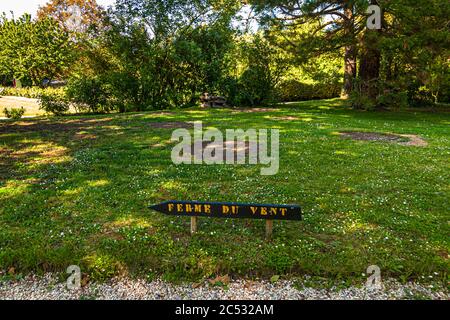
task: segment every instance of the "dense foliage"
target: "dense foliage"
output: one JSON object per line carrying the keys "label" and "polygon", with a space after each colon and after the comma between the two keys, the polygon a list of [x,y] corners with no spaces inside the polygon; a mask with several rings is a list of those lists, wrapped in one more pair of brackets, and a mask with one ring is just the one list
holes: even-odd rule
{"label": "dense foliage", "polygon": [[[448,18],[450,14],[450,3],[446,0],[402,0],[398,1],[378,0],[343,0],[333,1],[321,0],[301,1],[279,0],[254,0],[253,2],[260,12],[271,39],[296,57],[300,61],[309,60],[311,56],[323,55],[332,52],[341,52],[344,66],[344,94],[351,97],[354,107],[381,107],[394,104],[404,104],[448,102],[448,84],[450,45]],[[366,26],[368,16],[367,9],[369,5],[377,5],[381,7],[381,30],[370,30]]]}
{"label": "dense foliage", "polygon": [[31,15],[25,15],[18,19],[8,19],[4,16],[0,17],[0,73],[3,77],[4,82],[13,78],[21,79],[24,84],[41,85],[44,79],[54,79],[61,76],[66,75],[73,56],[73,50],[69,36],[53,19],[47,18],[40,20],[31,20]]}
{"label": "dense foliage", "polygon": [[3,113],[4,114],[6,118],[16,120],[20,119],[25,114],[25,110],[22,106],[21,108],[15,108],[7,109],[9,108],[4,108]]}
{"label": "dense foliage", "polygon": [[[53,0],[40,9],[37,21],[26,15],[18,19],[9,20],[3,17],[0,26],[0,73],[3,77],[3,85],[10,84],[14,77],[26,85],[42,85],[44,79],[65,79],[68,83],[64,95],[56,94],[43,95],[44,105],[50,105],[47,109],[61,113],[61,106],[69,103],[81,111],[98,112],[145,110],[175,108],[198,105],[201,93],[225,96],[230,105],[267,105],[274,102],[330,98],[342,95],[350,98],[354,108],[399,108],[414,105],[420,106],[450,101],[450,76],[448,19],[450,6],[446,0],[417,1],[353,0],[325,1],[253,0],[248,4],[235,0],[117,0],[114,7],[105,11],[93,1]],[[366,11],[369,4],[378,4],[382,9],[383,24],[381,30],[369,30],[366,26],[368,15]],[[80,7],[82,28],[73,28],[73,5]]]}

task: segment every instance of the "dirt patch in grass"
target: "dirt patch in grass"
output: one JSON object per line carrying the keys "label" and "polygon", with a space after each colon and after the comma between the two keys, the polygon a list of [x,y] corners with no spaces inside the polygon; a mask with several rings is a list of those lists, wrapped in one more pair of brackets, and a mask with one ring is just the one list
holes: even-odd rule
{"label": "dirt patch in grass", "polygon": [[193,123],[189,122],[184,122],[175,121],[171,122],[151,122],[147,124],[152,128],[157,129],[174,129],[183,128],[188,129],[193,128]]}
{"label": "dirt patch in grass", "polygon": [[169,116],[173,116],[178,114],[176,112],[168,111],[163,111],[155,112],[157,111],[153,111],[149,113],[140,113],[126,114],[126,117],[129,118],[137,118],[145,116],[150,116],[153,118],[158,117]]}
{"label": "dirt patch in grass", "polygon": [[282,117],[274,117],[273,119],[277,120],[288,121],[292,121],[301,120],[300,118],[292,116],[284,116]]}
{"label": "dirt patch in grass", "polygon": [[[237,161],[238,155],[239,154],[245,155],[245,158],[248,159],[250,151],[250,145],[249,141],[245,141],[244,145],[238,145],[236,141],[224,141],[223,144],[220,142],[202,141],[201,154],[202,156],[205,151],[209,153],[214,157],[216,156],[215,151],[220,152],[220,147],[222,147],[222,156],[223,161],[226,161],[226,156],[227,152],[232,152],[234,161]],[[195,153],[195,146],[193,143],[191,146],[191,156],[197,158],[197,155]],[[259,151],[257,150],[258,146],[255,141],[255,152]]]}
{"label": "dirt patch in grass", "polygon": [[355,140],[364,141],[378,141],[396,143],[403,145],[412,146],[419,146],[423,147],[429,145],[426,141],[420,137],[416,135],[395,134],[383,133],[369,132],[347,131],[339,132],[341,136]]}
{"label": "dirt patch in grass", "polygon": [[345,137],[350,138],[354,140],[369,141],[374,141],[395,142],[401,142],[406,140],[400,136],[391,134],[380,133],[370,132],[358,132],[354,131],[356,132],[340,132],[341,135]]}
{"label": "dirt patch in grass", "polygon": [[232,114],[243,113],[248,113],[265,112],[270,112],[277,111],[280,109],[272,108],[234,108]]}
{"label": "dirt patch in grass", "polygon": [[155,112],[150,114],[153,116],[169,116],[176,115],[176,113],[175,112],[167,111],[162,111],[160,112]]}

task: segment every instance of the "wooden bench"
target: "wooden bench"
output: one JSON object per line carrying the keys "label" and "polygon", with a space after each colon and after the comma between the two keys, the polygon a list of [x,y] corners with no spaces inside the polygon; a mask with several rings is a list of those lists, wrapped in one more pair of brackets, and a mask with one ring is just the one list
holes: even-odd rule
{"label": "wooden bench", "polygon": [[226,102],[226,98],[222,96],[216,96],[210,95],[207,93],[203,93],[200,97],[200,102],[201,100],[202,107],[211,107],[213,108],[218,107],[218,108],[227,106]]}

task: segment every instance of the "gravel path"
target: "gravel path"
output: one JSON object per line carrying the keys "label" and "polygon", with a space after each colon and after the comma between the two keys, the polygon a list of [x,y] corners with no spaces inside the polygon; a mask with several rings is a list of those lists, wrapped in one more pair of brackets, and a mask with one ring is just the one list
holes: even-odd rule
{"label": "gravel path", "polygon": [[231,281],[225,289],[221,287],[213,287],[206,282],[198,285],[174,285],[158,280],[150,282],[143,280],[115,279],[103,284],[90,284],[76,291],[67,289],[65,284],[58,281],[55,275],[47,274],[43,277],[29,276],[19,281],[0,282],[0,299],[35,300],[54,300],[85,299],[116,300],[137,299],[142,300],[146,299],[155,300],[161,299],[174,300],[192,299],[225,300],[237,300],[241,299],[256,300],[261,299],[268,300],[339,299],[416,299],[421,298],[449,300],[448,289],[413,283],[403,285],[393,280],[383,281],[384,290],[369,290],[364,287],[359,288],[354,287],[338,290],[334,288],[330,289],[320,289],[303,287],[297,290],[291,281],[281,280],[273,284],[266,281],[256,281],[241,280]]}

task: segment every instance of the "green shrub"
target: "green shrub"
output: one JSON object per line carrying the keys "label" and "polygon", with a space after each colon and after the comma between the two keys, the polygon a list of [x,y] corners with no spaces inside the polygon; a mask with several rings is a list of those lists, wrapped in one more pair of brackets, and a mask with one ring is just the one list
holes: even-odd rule
{"label": "green shrub", "polygon": [[352,107],[356,109],[368,110],[372,110],[375,109],[376,105],[376,101],[370,98],[369,96],[362,92],[358,91],[354,91],[350,94],[349,99],[349,101]]}
{"label": "green shrub", "polygon": [[21,119],[25,112],[24,106],[20,108],[11,108],[11,110],[7,109],[9,108],[4,108],[3,112],[5,116],[9,119],[17,120]]}
{"label": "green shrub", "polygon": [[[355,78],[353,82],[353,89],[349,96],[349,101],[351,105],[354,109],[369,110],[373,110],[379,106],[377,100],[377,93],[383,90],[389,92],[387,84],[377,80],[373,80],[367,81],[360,78]],[[386,89],[381,89],[384,85]]]}
{"label": "green shrub", "polygon": [[259,105],[265,105],[270,103],[274,101],[275,97],[273,83],[267,73],[266,69],[259,66],[250,66],[242,75],[239,80],[238,85],[238,89],[239,89],[236,101],[240,105],[246,105],[250,106]]}
{"label": "green shrub", "polygon": [[380,80],[366,81],[356,78],[354,81],[354,89],[349,98],[351,105],[356,109],[371,110],[376,108],[403,109],[409,107],[409,99],[407,87],[401,80]]}
{"label": "green shrub", "polygon": [[413,82],[408,88],[408,100],[411,105],[415,107],[426,107],[434,104],[435,100],[430,89],[430,88],[427,87],[422,85],[418,82]]}
{"label": "green shrub", "polygon": [[51,113],[55,115],[62,115],[68,111],[70,106],[64,91],[58,91],[56,92],[49,92],[43,93],[39,96],[39,100],[40,108],[48,113]]}
{"label": "green shrub", "polygon": [[376,100],[376,103],[378,107],[386,108],[401,109],[407,108],[409,106],[408,101],[408,96],[407,92],[383,92],[385,93],[379,95]]}
{"label": "green shrub", "polygon": [[236,82],[227,80],[225,89],[232,92],[232,100],[234,105],[242,105],[249,106],[270,104],[277,101],[276,93],[275,89],[283,73],[287,71],[288,62],[283,53],[278,47],[273,46],[260,32],[250,39],[246,39],[240,42],[238,46],[238,50],[242,64],[242,72],[240,76],[236,77]]}
{"label": "green shrub", "polygon": [[129,75],[129,74],[117,72],[113,72],[102,77],[104,82],[104,86],[108,88],[109,96],[109,104],[115,107],[120,113],[124,112],[138,109],[142,102],[140,99],[141,95],[139,89],[142,87],[138,79]]}
{"label": "green shrub", "polygon": [[289,79],[281,82],[276,88],[276,94],[280,100],[284,102],[297,101],[301,101],[321,99],[327,99],[339,97],[342,89],[342,84],[338,83],[304,83],[298,80],[294,79]]}
{"label": "green shrub", "polygon": [[221,93],[223,93],[227,100],[227,104],[234,106],[239,105],[238,96],[239,89],[238,85],[238,81],[236,78],[229,76],[222,78],[220,85]]}
{"label": "green shrub", "polygon": [[110,94],[109,93],[108,86],[98,77],[93,77],[91,78],[75,78],[68,82],[67,89],[67,95],[70,101],[76,105],[77,109],[94,113],[105,112],[111,111],[112,108],[109,99]]}

